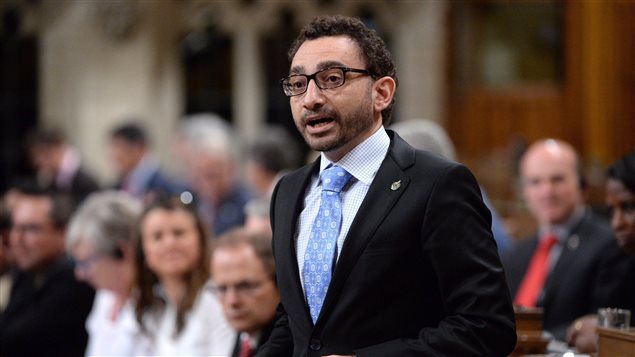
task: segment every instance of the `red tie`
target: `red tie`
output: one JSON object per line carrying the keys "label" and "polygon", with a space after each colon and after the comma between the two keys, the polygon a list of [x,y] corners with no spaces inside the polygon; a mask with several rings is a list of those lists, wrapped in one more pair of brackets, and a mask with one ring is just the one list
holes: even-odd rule
{"label": "red tie", "polygon": [[549,254],[552,247],[557,243],[557,239],[555,235],[549,234],[542,239],[534,253],[526,273],[522,281],[514,302],[517,305],[528,307],[535,307],[539,296],[549,271]]}
{"label": "red tie", "polygon": [[251,357],[252,355],[252,347],[251,342],[249,338],[243,338],[241,342],[239,357]]}

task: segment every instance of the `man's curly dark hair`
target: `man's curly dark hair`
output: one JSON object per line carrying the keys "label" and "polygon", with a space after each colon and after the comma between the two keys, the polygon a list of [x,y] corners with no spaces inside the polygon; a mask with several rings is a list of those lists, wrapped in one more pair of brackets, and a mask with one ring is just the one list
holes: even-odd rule
{"label": "man's curly dark hair", "polygon": [[[392,56],[382,39],[375,30],[368,28],[361,20],[357,18],[336,15],[334,16],[320,16],[316,17],[302,29],[300,33],[291,46],[288,53],[288,58],[291,63],[299,48],[305,41],[318,39],[318,38],[330,36],[347,36],[357,43],[366,66],[366,68],[374,79],[380,78],[386,76],[391,76],[397,83],[396,69]],[[389,106],[382,111],[382,118],[384,126],[390,124],[395,99],[393,99]]]}

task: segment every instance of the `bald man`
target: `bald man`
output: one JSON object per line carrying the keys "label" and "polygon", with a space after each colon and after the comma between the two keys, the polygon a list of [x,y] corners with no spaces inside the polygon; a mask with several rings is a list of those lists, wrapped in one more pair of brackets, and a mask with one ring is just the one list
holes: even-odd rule
{"label": "bald man", "polygon": [[502,257],[509,285],[515,305],[544,308],[543,328],[559,340],[564,340],[567,326],[576,318],[596,312],[599,307],[620,307],[629,308],[635,299],[635,290],[632,283],[635,277],[635,260],[622,252],[613,237],[608,223],[595,216],[585,207],[583,198],[584,182],[579,169],[579,160],[572,146],[563,141],[548,139],[533,143],[521,159],[520,170],[523,196],[530,212],[537,221],[538,229],[535,234],[522,241],[511,251]]}

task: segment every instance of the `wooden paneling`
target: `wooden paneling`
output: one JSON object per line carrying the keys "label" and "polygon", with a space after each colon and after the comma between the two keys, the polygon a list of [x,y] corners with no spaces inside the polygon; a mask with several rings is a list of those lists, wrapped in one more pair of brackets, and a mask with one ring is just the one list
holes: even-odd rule
{"label": "wooden paneling", "polygon": [[[542,138],[553,137],[568,141],[579,151],[583,167],[592,174],[588,177],[590,185],[589,204],[604,205],[603,174],[605,167],[621,156],[635,149],[635,1],[563,1],[562,23],[563,31],[562,51],[563,57],[561,73],[554,82],[537,83],[516,83],[512,86],[487,87],[462,74],[471,68],[468,57],[474,46],[468,43],[478,37],[473,33],[457,37],[457,32],[467,27],[460,24],[475,20],[479,6],[499,5],[506,2],[490,0],[478,2],[457,2],[451,7],[449,19],[449,58],[457,58],[458,53],[469,54],[449,66],[448,81],[447,120],[449,133],[456,146],[459,159],[469,165],[488,192],[497,209],[507,218],[527,215],[514,182],[519,150],[519,138],[527,144]],[[480,26],[468,27],[478,33]],[[466,12],[466,6],[473,6],[472,10]],[[468,46],[467,50],[462,50],[460,46]]]}
{"label": "wooden paneling", "polygon": [[565,38],[563,51],[565,59],[561,83],[540,85],[530,84],[494,89],[457,82],[451,68],[448,102],[449,130],[461,157],[470,158],[489,155],[492,151],[506,146],[514,135],[521,135],[529,142],[546,137],[557,137],[570,142],[580,151],[584,162],[594,162],[606,165],[621,155],[635,148],[635,1],[566,1],[563,20]]}
{"label": "wooden paneling", "polygon": [[460,150],[472,154],[481,153],[508,145],[511,137],[520,133],[527,141],[533,141],[544,136],[563,137],[571,136],[573,131],[563,125],[563,90],[554,86],[524,87],[501,90],[482,88],[470,88],[458,103],[460,112],[451,122],[453,137],[460,138]]}

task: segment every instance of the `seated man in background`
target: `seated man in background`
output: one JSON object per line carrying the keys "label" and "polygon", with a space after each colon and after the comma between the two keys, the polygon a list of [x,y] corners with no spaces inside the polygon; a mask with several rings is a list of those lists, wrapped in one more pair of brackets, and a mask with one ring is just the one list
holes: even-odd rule
{"label": "seated man in background", "polygon": [[125,191],[134,197],[148,202],[158,195],[177,195],[184,191],[184,186],[170,179],[161,170],[158,158],[151,152],[145,129],[135,123],[126,123],[115,128],[110,132],[109,151],[110,159],[118,177],[114,188]]}
{"label": "seated man in background", "polygon": [[537,142],[530,146],[521,159],[520,173],[524,197],[530,211],[538,222],[538,233],[522,241],[511,251],[502,257],[510,289],[515,298],[515,305],[544,308],[543,329],[551,333],[558,340],[564,341],[567,327],[577,318],[595,312],[601,307],[616,307],[629,308],[635,299],[635,260],[624,253],[617,244],[607,223],[592,214],[591,210],[586,208],[583,201],[584,181],[580,172],[577,154],[569,144],[561,141],[549,139]]}
{"label": "seated man in background", "polygon": [[214,243],[210,265],[213,290],[221,302],[226,319],[235,330],[239,332],[232,357],[254,357],[256,349],[267,340],[272,329],[279,299],[279,295],[275,280],[275,264],[271,247],[271,242],[268,236],[250,232],[244,229],[238,228],[229,231],[223,235]]}
{"label": "seated man in background", "polygon": [[238,139],[230,125],[224,119],[214,114],[206,113],[187,116],[182,122],[178,137],[178,148],[188,184],[193,190],[194,198],[199,214],[207,226],[213,237],[217,237],[229,229],[241,226],[245,223],[246,218],[244,208],[248,201],[252,198],[252,194],[239,179],[236,161],[238,156]]}
{"label": "seated man in background", "polygon": [[87,333],[85,329],[85,320],[92,307],[94,292],[90,287],[77,281],[73,273],[73,266],[64,253],[64,239],[66,225],[72,212],[72,204],[67,197],[34,188],[21,189],[11,213],[12,225],[9,237],[13,262],[17,269],[7,307],[0,316],[0,356],[6,357],[19,356],[83,356],[87,341]]}
{"label": "seated man in background", "polygon": [[38,185],[70,194],[76,203],[80,203],[83,199],[91,193],[98,190],[99,186],[96,180],[86,169],[82,164],[81,156],[77,149],[68,144],[61,133],[55,130],[43,130],[32,132],[28,138],[28,145],[30,161],[36,172],[36,178]]}

